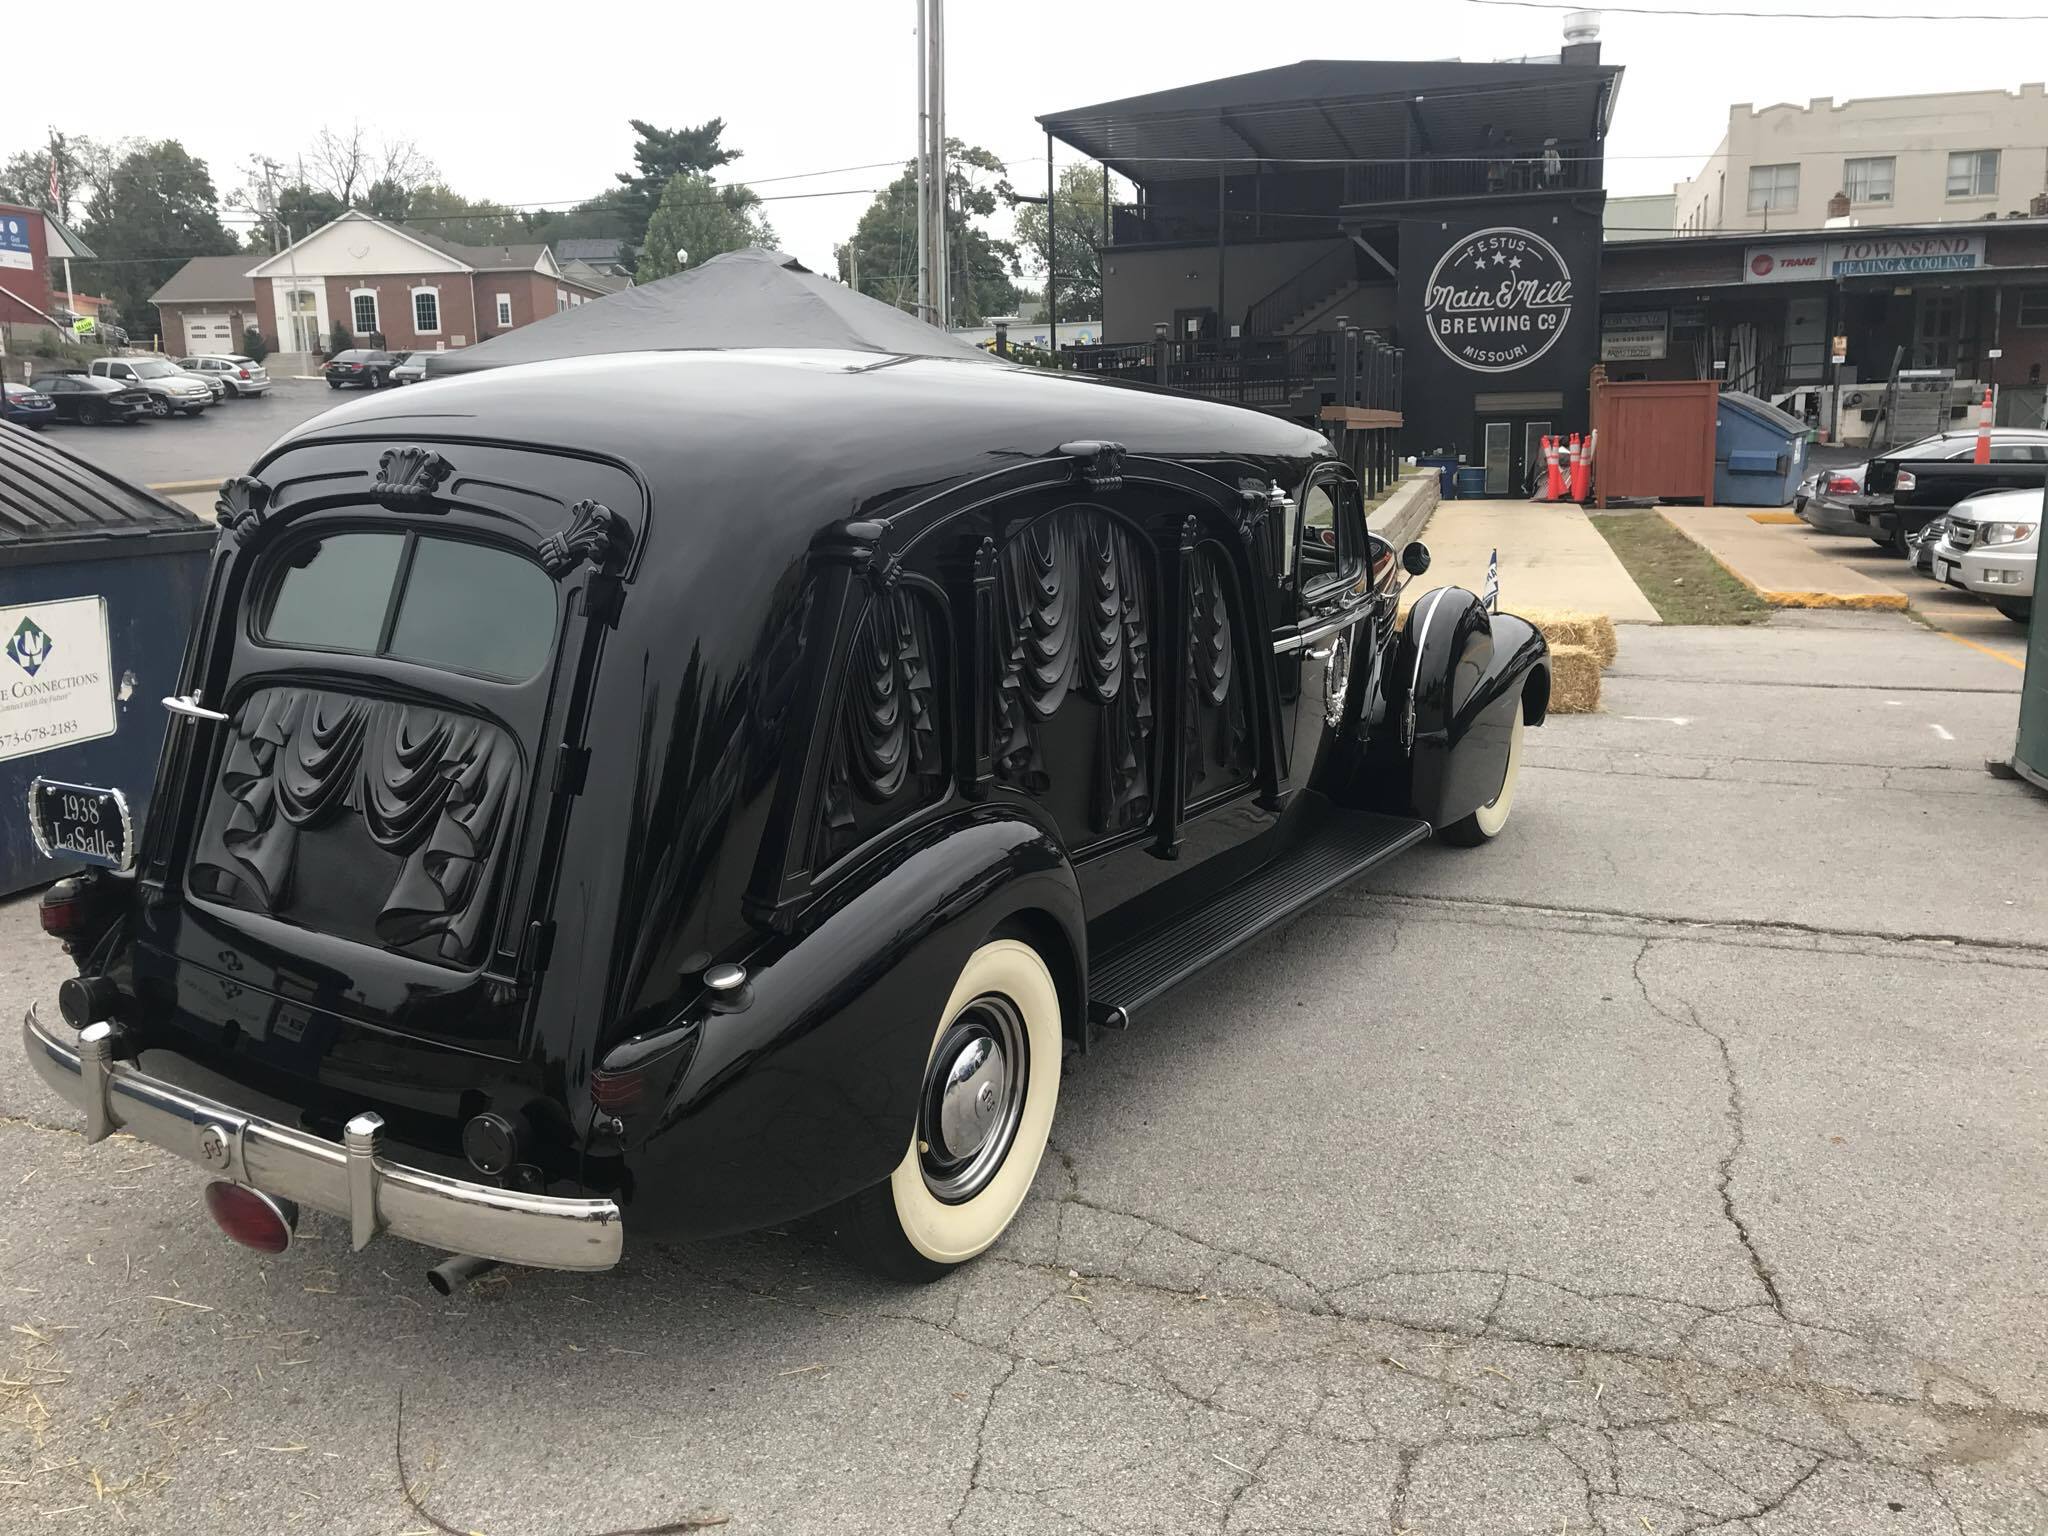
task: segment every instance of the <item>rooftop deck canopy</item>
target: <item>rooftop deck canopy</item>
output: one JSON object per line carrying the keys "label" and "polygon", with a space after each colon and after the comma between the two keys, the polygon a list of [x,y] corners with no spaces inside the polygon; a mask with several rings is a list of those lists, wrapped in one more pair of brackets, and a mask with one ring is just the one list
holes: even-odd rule
{"label": "rooftop deck canopy", "polygon": [[1550,137],[1565,143],[1604,139],[1614,107],[1621,67],[1592,64],[1308,60],[1303,62],[1041,116],[1039,122],[1049,134],[1139,184],[1249,170],[1257,162],[1326,162],[1397,161],[1409,155],[1442,157],[1498,155],[1504,147],[1533,154]]}

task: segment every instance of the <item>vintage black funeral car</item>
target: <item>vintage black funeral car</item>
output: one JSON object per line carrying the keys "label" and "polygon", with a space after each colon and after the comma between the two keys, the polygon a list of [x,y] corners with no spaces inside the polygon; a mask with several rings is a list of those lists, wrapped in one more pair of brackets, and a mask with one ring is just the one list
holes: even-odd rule
{"label": "vintage black funeral car", "polygon": [[345,1218],[358,1248],[383,1231],[454,1254],[441,1282],[491,1261],[597,1271],[618,1261],[625,1241],[724,1233],[816,1214],[861,1258],[892,1275],[927,1277],[981,1253],[1018,1211],[1048,1142],[1066,1054],[1129,1024],[1208,963],[1430,834],[1481,844],[1508,820],[1524,728],[1544,719],[1550,674],[1541,636],[1462,589],[1436,588],[1396,616],[1403,578],[1428,564],[1369,535],[1356,483],[1318,435],[1254,411],[1000,364],[824,350],[656,353],[514,367],[347,404],[299,429],[220,492],[220,542],[133,870],[87,872],[51,889],[43,913],[80,962],[55,1019],[25,1020],[30,1059],[98,1137],[122,1128],[212,1172],[207,1203],[231,1235],[278,1250],[305,1205]]}

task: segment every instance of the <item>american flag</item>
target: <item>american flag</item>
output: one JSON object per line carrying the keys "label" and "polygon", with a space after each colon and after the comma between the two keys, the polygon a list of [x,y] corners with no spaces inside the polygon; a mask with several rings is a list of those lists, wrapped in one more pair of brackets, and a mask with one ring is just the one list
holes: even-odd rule
{"label": "american flag", "polygon": [[50,160],[48,191],[51,210],[61,215],[63,207],[60,190],[58,158],[53,154]]}

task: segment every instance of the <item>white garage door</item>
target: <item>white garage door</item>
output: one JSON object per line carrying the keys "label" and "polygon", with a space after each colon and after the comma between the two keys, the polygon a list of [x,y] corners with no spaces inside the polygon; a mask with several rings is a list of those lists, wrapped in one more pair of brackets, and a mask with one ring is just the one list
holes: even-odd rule
{"label": "white garage door", "polygon": [[231,354],[237,350],[229,318],[224,315],[189,315],[184,319],[185,345],[188,354]]}

